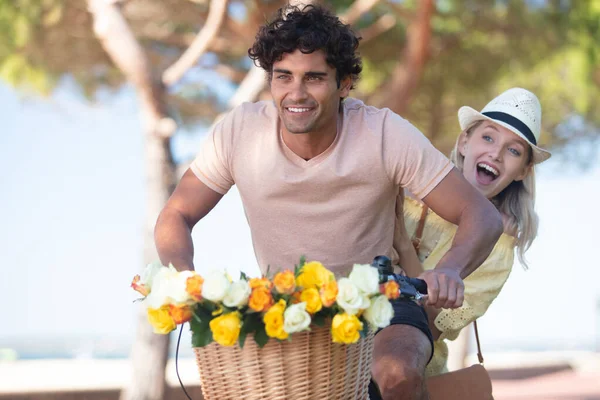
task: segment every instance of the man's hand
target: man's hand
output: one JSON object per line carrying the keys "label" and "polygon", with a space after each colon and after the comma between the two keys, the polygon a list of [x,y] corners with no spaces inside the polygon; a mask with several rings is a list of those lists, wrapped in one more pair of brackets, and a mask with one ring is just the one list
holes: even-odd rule
{"label": "man's hand", "polygon": [[464,284],[458,272],[452,269],[446,268],[437,268],[426,271],[418,277],[427,283],[428,289],[428,297],[426,305],[438,308],[457,308],[462,306],[464,298]]}

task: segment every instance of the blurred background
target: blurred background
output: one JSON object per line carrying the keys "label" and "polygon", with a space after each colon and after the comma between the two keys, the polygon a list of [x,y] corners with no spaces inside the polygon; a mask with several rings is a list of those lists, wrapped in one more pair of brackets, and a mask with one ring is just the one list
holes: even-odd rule
{"label": "blurred background", "polygon": [[[0,297],[0,399],[182,399],[172,362],[177,336],[153,337],[129,287],[132,277],[156,257],[151,234],[156,217],[182,172],[186,169],[215,118],[241,102],[270,98],[264,75],[246,56],[258,27],[287,1],[273,0],[0,0],[0,168],[1,206],[0,241],[1,267]],[[388,107],[411,121],[443,152],[448,153],[459,132],[456,111],[464,104],[478,109],[506,88],[520,86],[537,93],[543,106],[543,146],[553,151],[553,158],[538,168],[537,208],[541,221],[540,233],[528,254],[529,270],[516,264],[504,290],[480,322],[481,342],[497,399],[600,399],[600,263],[597,256],[600,216],[600,0],[405,0],[343,0],[317,2],[333,9],[360,34],[364,73],[352,95],[379,107]],[[258,272],[238,192],[234,188],[194,230],[197,269],[223,267],[235,275],[241,270],[256,276]],[[184,383],[201,399],[188,334],[182,334],[180,370]],[[467,334],[452,347],[454,368],[474,363],[472,342]]]}

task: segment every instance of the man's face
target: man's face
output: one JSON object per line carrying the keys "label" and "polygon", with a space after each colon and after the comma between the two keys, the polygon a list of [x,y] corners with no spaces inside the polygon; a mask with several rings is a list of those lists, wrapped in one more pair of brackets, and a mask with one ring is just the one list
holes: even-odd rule
{"label": "man's face", "polygon": [[336,78],[336,70],[326,63],[325,53],[321,50],[308,54],[303,54],[299,49],[291,53],[285,53],[280,61],[274,62],[271,80],[271,93],[278,110],[284,129],[293,134],[300,134],[309,133],[317,135],[323,135],[336,129],[337,117],[341,97],[346,97],[349,93],[351,82],[350,78],[343,79],[338,89]]}

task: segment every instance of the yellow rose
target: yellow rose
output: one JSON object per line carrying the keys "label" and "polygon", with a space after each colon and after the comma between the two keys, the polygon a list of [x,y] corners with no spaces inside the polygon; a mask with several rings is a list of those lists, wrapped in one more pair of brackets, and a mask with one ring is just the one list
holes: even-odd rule
{"label": "yellow rose", "polygon": [[265,325],[265,329],[268,336],[282,340],[288,338],[288,333],[283,329],[284,325],[284,313],[286,305],[286,302],[282,299],[268,310],[263,317],[263,321]]}
{"label": "yellow rose", "polygon": [[177,324],[181,324],[187,322],[192,318],[193,314],[192,308],[189,306],[183,305],[185,306],[178,306],[171,304],[169,307],[169,312],[173,320]]}
{"label": "yellow rose", "polygon": [[161,334],[167,334],[176,329],[176,324],[170,314],[168,305],[157,308],[159,309],[149,308],[147,310],[147,316],[148,320],[152,326],[154,333]]}
{"label": "yellow rose", "polygon": [[288,270],[286,271],[277,273],[274,278],[273,282],[277,291],[281,294],[292,294],[295,289],[295,280],[294,273]]}
{"label": "yellow rose", "polygon": [[316,288],[312,287],[314,288],[309,288],[302,291],[300,298],[301,301],[306,303],[306,311],[311,314],[314,314],[322,309],[322,304],[319,292]]}
{"label": "yellow rose", "polygon": [[320,295],[323,306],[327,307],[331,307],[335,303],[337,296],[338,292],[338,288],[336,280],[331,280],[323,285],[320,290]]}
{"label": "yellow rose", "polygon": [[202,300],[202,286],[205,280],[199,275],[195,274],[192,276],[187,278],[186,283],[186,291],[192,298],[198,302]]}
{"label": "yellow rose", "polygon": [[302,287],[306,289],[308,288],[315,287],[319,288],[326,283],[333,279],[333,274],[328,270],[319,262],[314,261],[304,264],[301,270],[301,272],[296,281],[297,285]]}
{"label": "yellow rose", "polygon": [[248,305],[253,311],[259,312],[266,311],[273,303],[273,299],[272,295],[270,291],[267,287],[263,286],[258,286],[252,290],[248,301]]}
{"label": "yellow rose", "polygon": [[218,343],[224,346],[231,346],[235,344],[239,336],[241,328],[241,321],[239,313],[235,312],[231,313],[225,314],[211,320],[209,325],[213,335],[213,339]]}
{"label": "yellow rose", "polygon": [[360,337],[360,332],[364,326],[356,316],[345,313],[339,313],[341,314],[336,314],[332,321],[332,326],[331,330],[334,343],[350,344],[358,341]]}
{"label": "yellow rose", "polygon": [[400,294],[400,289],[398,283],[394,281],[389,281],[384,284],[384,293],[387,299],[391,300],[399,298]]}

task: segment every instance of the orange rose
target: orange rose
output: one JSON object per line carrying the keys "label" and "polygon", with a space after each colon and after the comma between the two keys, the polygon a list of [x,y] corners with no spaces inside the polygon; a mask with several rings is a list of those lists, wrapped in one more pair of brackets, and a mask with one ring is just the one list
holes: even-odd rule
{"label": "orange rose", "polygon": [[141,280],[140,275],[135,275],[135,276],[131,284],[131,287],[138,292],[144,296],[147,296],[150,292],[146,285],[142,284],[139,284],[140,278]]}
{"label": "orange rose", "polygon": [[202,301],[202,286],[205,280],[199,275],[195,274],[187,279],[186,282],[186,291],[194,300],[198,301]]}
{"label": "orange rose", "polygon": [[323,285],[320,291],[320,295],[323,306],[327,307],[331,307],[335,302],[337,297],[338,291],[337,281],[333,280],[328,282]]}
{"label": "orange rose", "polygon": [[300,297],[301,301],[306,303],[306,311],[311,314],[314,314],[322,309],[322,304],[319,292],[316,288],[310,288],[303,290]]}
{"label": "orange rose", "polygon": [[192,318],[193,314],[192,308],[189,306],[178,306],[171,304],[169,306],[169,313],[173,319],[176,324],[181,324],[187,322]]}
{"label": "orange rose", "polygon": [[266,286],[259,286],[253,289],[249,298],[248,305],[253,311],[259,312],[266,311],[272,305],[274,301],[272,295],[270,291]]}
{"label": "orange rose", "polygon": [[265,287],[269,289],[269,290],[273,287],[273,283],[268,279],[264,277],[260,278],[251,278],[249,282],[250,288],[254,289],[258,287]]}
{"label": "orange rose", "polygon": [[291,304],[296,304],[301,302],[301,291],[295,291],[292,295],[290,301]]}
{"label": "orange rose", "polygon": [[281,294],[292,294],[295,289],[295,277],[293,271],[285,270],[287,271],[277,273],[274,278],[273,282],[277,291]]}
{"label": "orange rose", "polygon": [[389,300],[391,300],[399,298],[400,294],[400,289],[398,283],[394,281],[389,281],[384,284],[383,293]]}

